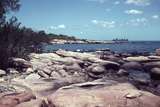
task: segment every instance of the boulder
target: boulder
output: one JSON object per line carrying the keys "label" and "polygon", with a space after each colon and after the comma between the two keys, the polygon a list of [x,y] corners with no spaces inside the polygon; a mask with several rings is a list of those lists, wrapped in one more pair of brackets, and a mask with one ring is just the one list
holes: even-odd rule
{"label": "boulder", "polygon": [[0,107],[14,107],[19,104],[25,102],[27,102],[31,100],[37,98],[31,93],[24,92],[22,93],[14,93],[6,94],[4,93],[0,94]]}
{"label": "boulder", "polygon": [[151,78],[155,80],[160,80],[160,68],[152,68],[151,71]]}
{"label": "boulder", "polygon": [[64,66],[64,70],[66,70],[68,72],[74,72],[72,73],[77,72],[81,72],[82,70],[82,68],[76,63],[73,64],[69,66]]}
{"label": "boulder", "polygon": [[151,78],[149,74],[141,71],[135,70],[130,70],[129,73],[129,79],[133,82],[144,85],[148,85],[151,81]]}
{"label": "boulder", "polygon": [[97,64],[93,64],[87,68],[88,74],[90,77],[95,78],[101,78],[105,73],[107,71],[104,66]]}
{"label": "boulder", "polygon": [[19,72],[14,68],[7,68],[7,72],[11,74],[18,74]]}
{"label": "boulder", "polygon": [[123,60],[131,62],[146,62],[151,60],[147,57],[143,56],[139,56],[137,57],[131,57],[123,58]]}
{"label": "boulder", "polygon": [[40,79],[40,77],[37,73],[33,73],[29,75],[24,79],[34,80],[36,80]]}
{"label": "boulder", "polygon": [[12,58],[10,61],[11,65],[14,67],[23,68],[27,68],[32,67],[32,64],[28,61],[25,60],[21,58]]}
{"label": "boulder", "polygon": [[49,106],[52,107],[159,107],[160,105],[160,97],[152,94],[148,92],[144,91],[137,90],[135,87],[128,83],[123,83],[111,85],[106,85],[103,83],[98,83],[90,84],[92,83],[89,83],[85,84],[76,86],[78,85],[62,88],[57,91],[53,94],[48,97]]}
{"label": "boulder", "polygon": [[99,64],[92,64],[92,65],[88,67],[88,72],[91,72],[98,75],[99,74],[105,73],[106,71],[105,67]]}
{"label": "boulder", "polygon": [[156,61],[152,62],[148,62],[143,64],[144,65],[144,69],[147,71],[149,71],[153,68],[158,67],[156,68],[160,68],[160,61]]}
{"label": "boulder", "polygon": [[160,48],[158,49],[156,49],[156,55],[160,56]]}
{"label": "boulder", "polygon": [[6,75],[6,71],[0,69],[0,77]]}
{"label": "boulder", "polygon": [[122,69],[129,70],[142,70],[143,68],[143,66],[138,62],[126,62],[128,63],[124,63],[121,67]]}

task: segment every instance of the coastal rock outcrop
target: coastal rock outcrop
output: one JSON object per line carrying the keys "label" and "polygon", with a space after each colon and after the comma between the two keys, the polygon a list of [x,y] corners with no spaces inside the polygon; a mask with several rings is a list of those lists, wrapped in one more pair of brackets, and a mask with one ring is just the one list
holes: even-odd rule
{"label": "coastal rock outcrop", "polygon": [[[59,50],[54,53],[33,54],[30,55],[30,63],[32,64],[33,68],[33,70],[39,74],[42,78],[46,78],[65,79],[72,81],[72,83],[83,82],[87,81],[91,78],[96,79],[96,78],[100,78],[106,73],[104,72],[111,69],[114,70],[118,70],[120,66],[120,64],[116,62],[105,60],[100,59],[98,56],[91,53],[84,53],[67,51],[61,50]],[[102,73],[97,73],[100,72]]]}
{"label": "coastal rock outcrop", "polygon": [[96,84],[78,85],[74,85],[66,87],[60,89],[55,93],[48,97],[49,106],[52,107],[159,107],[160,105],[160,97],[152,94],[148,92],[144,91],[137,90],[135,87],[128,83],[124,83],[113,85],[105,85],[105,83],[97,83],[97,86]]}
{"label": "coastal rock outcrop", "polygon": [[[23,93],[23,92],[31,94],[32,93],[37,98],[28,98],[31,99],[24,102],[17,102],[9,97],[8,105],[4,105],[3,97],[0,96],[0,107],[16,107],[26,107],[30,106],[39,107],[110,107],[108,106],[115,107],[160,107],[160,98],[156,95],[160,95],[160,60],[159,56],[141,56],[137,55],[132,56],[131,54],[127,55],[123,55],[119,53],[110,52],[105,54],[105,52],[102,54],[106,57],[102,58],[97,52],[74,52],[62,50],[57,51],[52,53],[32,53],[29,55],[30,61],[18,58],[13,58],[10,65],[6,70],[2,72],[0,80],[0,93],[7,96],[9,96],[4,93],[8,92],[17,93]],[[12,106],[9,105],[11,101]],[[9,95],[10,96],[15,96],[14,95]]]}

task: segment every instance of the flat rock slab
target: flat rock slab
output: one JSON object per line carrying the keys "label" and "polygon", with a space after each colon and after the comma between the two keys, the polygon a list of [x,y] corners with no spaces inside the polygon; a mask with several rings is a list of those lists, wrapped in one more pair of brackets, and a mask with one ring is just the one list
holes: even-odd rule
{"label": "flat rock slab", "polygon": [[126,61],[137,62],[146,62],[152,60],[147,57],[143,56],[139,56],[137,57],[130,57],[124,58],[122,59]]}
{"label": "flat rock slab", "polygon": [[[61,89],[56,92],[48,97],[49,106],[52,107],[160,107],[160,97],[152,94],[148,92],[138,90],[130,84],[128,83],[120,83],[120,84],[108,86],[105,86],[97,88],[92,88],[92,89],[85,87],[84,89],[83,85],[82,85],[78,87],[78,85],[74,87],[67,88]],[[94,87],[96,83],[95,83],[91,85],[94,85]],[[86,84],[89,85],[89,83]]]}
{"label": "flat rock slab", "polygon": [[14,107],[19,104],[22,103],[27,102],[33,99],[37,99],[36,98],[32,93],[20,92],[22,93],[1,93],[0,96],[0,107]]}

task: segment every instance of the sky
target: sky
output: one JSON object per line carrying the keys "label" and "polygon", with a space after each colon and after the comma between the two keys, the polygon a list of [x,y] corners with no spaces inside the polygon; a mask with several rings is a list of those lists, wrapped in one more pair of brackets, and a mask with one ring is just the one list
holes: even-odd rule
{"label": "sky", "polygon": [[44,30],[48,33],[63,34],[74,36],[78,38],[88,39],[101,40],[111,40],[115,38],[123,38],[131,40],[160,40],[160,0],[21,0],[21,7],[19,11],[12,14],[18,17],[18,19],[22,24],[24,26],[32,28],[37,31],[40,30]]}

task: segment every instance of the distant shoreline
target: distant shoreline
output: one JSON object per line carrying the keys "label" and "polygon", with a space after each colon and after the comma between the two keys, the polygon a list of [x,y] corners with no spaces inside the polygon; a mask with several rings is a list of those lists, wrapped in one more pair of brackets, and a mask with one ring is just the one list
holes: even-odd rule
{"label": "distant shoreline", "polygon": [[53,40],[49,42],[52,44],[108,44],[121,43],[127,43],[130,41],[126,40],[72,40],[58,39],[53,39]]}

